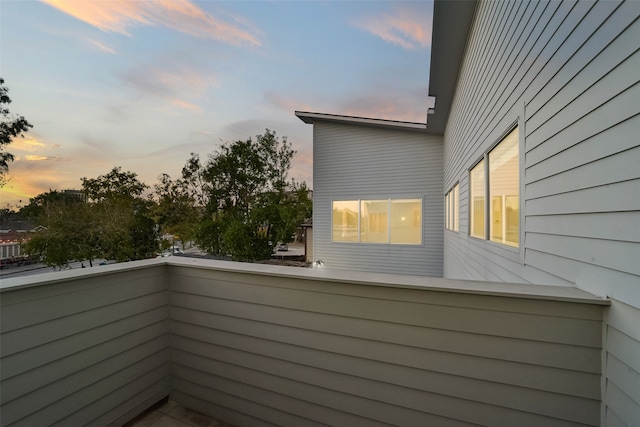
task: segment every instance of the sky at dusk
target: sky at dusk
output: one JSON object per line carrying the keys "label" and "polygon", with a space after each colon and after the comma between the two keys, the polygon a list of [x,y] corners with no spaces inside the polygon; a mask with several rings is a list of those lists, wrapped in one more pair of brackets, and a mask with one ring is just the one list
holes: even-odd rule
{"label": "sky at dusk", "polygon": [[10,166],[10,182],[0,190],[0,204],[13,206],[49,189],[81,188],[81,177],[93,178],[108,172],[116,165],[134,172],[151,187],[162,172],[177,178],[190,153],[199,153],[203,160],[222,143],[256,136],[268,128],[287,138],[297,152],[292,162],[291,176],[312,186],[312,125],[306,125],[293,115],[296,110],[424,122],[429,101],[427,95],[431,32],[432,1],[200,1],[178,0],[137,1],[75,0],[1,0],[0,5],[0,74],[9,90],[11,113],[25,116],[34,126],[24,139],[16,139],[7,149],[17,158]]}

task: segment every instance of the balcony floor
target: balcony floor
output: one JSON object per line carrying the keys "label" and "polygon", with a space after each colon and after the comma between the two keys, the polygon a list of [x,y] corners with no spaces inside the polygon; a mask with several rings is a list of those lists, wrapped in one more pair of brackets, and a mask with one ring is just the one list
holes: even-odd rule
{"label": "balcony floor", "polygon": [[153,408],[139,417],[126,424],[126,427],[235,427],[206,415],[187,408],[170,401]]}

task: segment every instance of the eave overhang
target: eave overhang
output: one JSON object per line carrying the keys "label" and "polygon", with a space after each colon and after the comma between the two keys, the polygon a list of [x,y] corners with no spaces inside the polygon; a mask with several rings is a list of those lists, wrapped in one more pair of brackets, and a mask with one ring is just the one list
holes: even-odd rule
{"label": "eave overhang", "polygon": [[436,133],[443,134],[446,127],[468,38],[476,8],[477,0],[435,0],[434,7],[431,52],[429,87],[429,96],[436,97],[434,113],[428,115],[427,124],[427,130]]}
{"label": "eave overhang", "polygon": [[305,123],[309,124],[313,124],[320,121],[350,124],[354,124],[395,129],[418,131],[426,132],[426,123],[409,122],[381,119],[361,117],[341,115],[299,111],[295,111],[295,115]]}

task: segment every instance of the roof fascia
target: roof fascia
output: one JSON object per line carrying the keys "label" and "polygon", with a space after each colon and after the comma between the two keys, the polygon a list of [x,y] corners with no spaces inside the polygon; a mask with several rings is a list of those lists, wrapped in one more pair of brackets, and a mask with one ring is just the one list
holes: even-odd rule
{"label": "roof fascia", "polygon": [[331,114],[299,111],[295,111],[295,115],[305,123],[309,124],[313,124],[319,121],[327,121],[339,123],[363,125],[396,129],[419,131],[426,132],[426,123],[408,122],[371,118],[351,116]]}
{"label": "roof fascia", "polygon": [[429,95],[436,98],[433,114],[429,114],[427,120],[427,130],[441,134],[445,131],[457,83],[460,69],[464,55],[477,4],[477,0],[435,0],[434,5],[429,86]]}

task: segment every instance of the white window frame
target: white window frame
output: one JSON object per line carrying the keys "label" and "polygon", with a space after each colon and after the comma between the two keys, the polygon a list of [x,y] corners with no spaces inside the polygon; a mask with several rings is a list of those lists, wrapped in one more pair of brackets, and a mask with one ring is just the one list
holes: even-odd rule
{"label": "white window frame", "polygon": [[[424,199],[420,197],[377,198],[373,197],[364,199],[339,199],[331,200],[331,223],[330,242],[337,244],[359,244],[382,245],[405,246],[420,246],[424,244]],[[392,243],[391,228],[391,206],[393,201],[419,201],[420,205],[420,239],[419,243]],[[371,201],[387,201],[387,242],[362,242],[362,211],[362,202]],[[356,241],[348,241],[334,240],[333,235],[334,224],[333,211],[334,202],[357,202],[358,210],[357,219],[357,233],[358,237]]]}
{"label": "white window frame", "polygon": [[[523,128],[517,121],[510,126],[507,131],[501,134],[499,138],[484,152],[483,157],[477,160],[467,172],[469,185],[468,236],[475,239],[482,240],[507,248],[520,252],[523,247],[523,204],[522,200],[523,190],[523,181],[522,177],[523,163]],[[518,191],[519,191],[518,198],[519,219],[518,228],[518,245],[514,245],[491,239],[491,215],[490,184],[491,180],[490,171],[489,154],[512,133],[516,128],[518,135],[518,162],[519,166],[518,175],[519,182]],[[472,187],[471,173],[479,163],[484,161],[484,177],[484,236],[481,237],[471,234],[471,226],[473,219],[473,210],[471,206],[472,201],[471,196],[471,185]]]}
{"label": "white window frame", "polygon": [[451,189],[445,194],[445,229],[450,231],[459,232],[459,181],[451,187]]}

